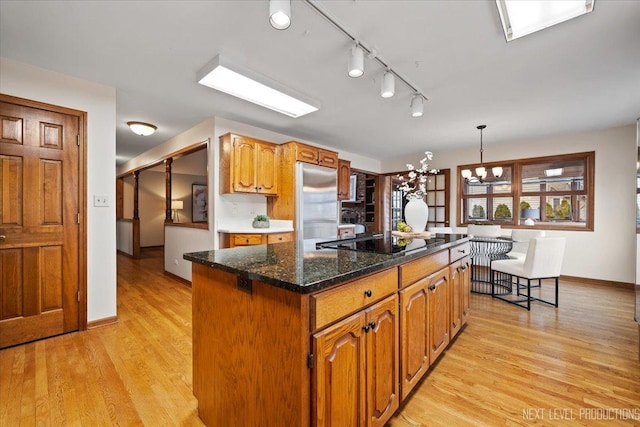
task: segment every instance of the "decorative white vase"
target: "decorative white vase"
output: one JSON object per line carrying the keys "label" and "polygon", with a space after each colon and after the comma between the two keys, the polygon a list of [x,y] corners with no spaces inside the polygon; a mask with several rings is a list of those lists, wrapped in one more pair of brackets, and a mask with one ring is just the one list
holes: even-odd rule
{"label": "decorative white vase", "polygon": [[405,206],[404,214],[405,222],[412,228],[413,232],[421,232],[425,230],[427,224],[429,211],[428,210],[428,206],[422,198],[411,198]]}

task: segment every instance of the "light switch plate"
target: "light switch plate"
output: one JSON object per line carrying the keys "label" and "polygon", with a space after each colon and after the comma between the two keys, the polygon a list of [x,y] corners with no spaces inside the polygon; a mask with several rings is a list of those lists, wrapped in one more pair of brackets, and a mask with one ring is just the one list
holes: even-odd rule
{"label": "light switch plate", "polygon": [[109,205],[109,197],[105,195],[94,195],[94,207],[108,207]]}

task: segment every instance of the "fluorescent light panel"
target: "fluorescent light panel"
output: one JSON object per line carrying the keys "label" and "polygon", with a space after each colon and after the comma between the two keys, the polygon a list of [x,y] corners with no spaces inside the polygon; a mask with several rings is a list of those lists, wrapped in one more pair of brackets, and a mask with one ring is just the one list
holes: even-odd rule
{"label": "fluorescent light panel", "polygon": [[590,12],[593,10],[595,0],[529,0],[525,1],[519,0],[496,0],[497,5],[506,39],[510,41]]}
{"label": "fluorescent light panel", "polygon": [[547,177],[561,176],[563,172],[563,168],[556,168],[552,169],[548,169],[544,170],[544,175]]}
{"label": "fluorescent light panel", "polygon": [[302,95],[293,93],[294,91],[258,73],[244,68],[218,55],[197,74],[198,83],[289,116],[295,118],[317,111],[318,107],[300,99]]}

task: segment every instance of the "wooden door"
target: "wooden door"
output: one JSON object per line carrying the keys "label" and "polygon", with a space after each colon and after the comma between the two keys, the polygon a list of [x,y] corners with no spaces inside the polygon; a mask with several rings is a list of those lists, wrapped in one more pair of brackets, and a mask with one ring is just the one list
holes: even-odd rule
{"label": "wooden door", "polygon": [[425,278],[400,291],[401,323],[400,329],[402,353],[402,365],[401,369],[402,385],[402,401],[406,398],[429,368],[428,312],[429,308],[427,288],[429,281]]}
{"label": "wooden door", "polygon": [[262,194],[277,195],[278,189],[278,172],[276,152],[276,146],[263,144],[259,144],[257,148],[256,173],[256,180],[257,192]]}
{"label": "wooden door", "polygon": [[447,267],[434,274],[429,277],[428,295],[429,299],[429,339],[430,355],[429,353],[430,364],[433,364],[440,355],[446,348],[450,340],[449,331],[449,271]]}
{"label": "wooden door", "polygon": [[367,388],[368,392],[367,401],[367,426],[374,427],[383,427],[399,406],[399,379],[398,296],[395,294],[366,310],[366,323],[370,328],[366,334],[367,350]]}
{"label": "wooden door", "polygon": [[80,118],[76,115],[65,114],[6,101],[9,97],[3,97],[0,103],[0,235],[0,311],[0,348],[76,330],[79,326],[79,216],[79,144]]}
{"label": "wooden door", "polygon": [[449,218],[450,192],[449,193],[450,181],[450,169],[444,169],[439,171],[437,175],[429,177],[426,190],[425,200],[429,208],[428,227],[446,227],[450,226]]}
{"label": "wooden door", "polygon": [[256,193],[256,143],[252,141],[237,137],[235,137],[233,143],[233,148],[234,152],[232,169],[233,173],[233,191],[240,192],[247,192]]}
{"label": "wooden door", "polygon": [[365,417],[366,379],[365,372],[366,352],[364,335],[365,317],[364,312],[360,312],[320,332],[313,335],[313,352],[317,361],[313,374],[312,389],[312,418],[316,427],[365,427]]}

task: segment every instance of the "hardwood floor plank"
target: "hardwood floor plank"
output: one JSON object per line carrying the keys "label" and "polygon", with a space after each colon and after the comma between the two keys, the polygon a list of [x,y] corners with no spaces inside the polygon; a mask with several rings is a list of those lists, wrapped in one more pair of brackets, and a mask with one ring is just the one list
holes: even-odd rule
{"label": "hardwood floor plank", "polygon": [[[638,359],[638,326],[633,320],[633,290],[573,282],[561,282],[559,309],[534,303],[530,312],[484,295],[472,294],[470,322],[388,423],[389,427],[456,426],[640,426],[640,363]],[[103,327],[0,350],[0,426],[29,425],[50,425],[203,426],[197,414],[197,402],[192,393],[191,289],[162,274],[162,256],[158,254],[137,260],[118,255],[118,322]],[[603,420],[605,414],[587,411],[626,410],[632,417]]]}

